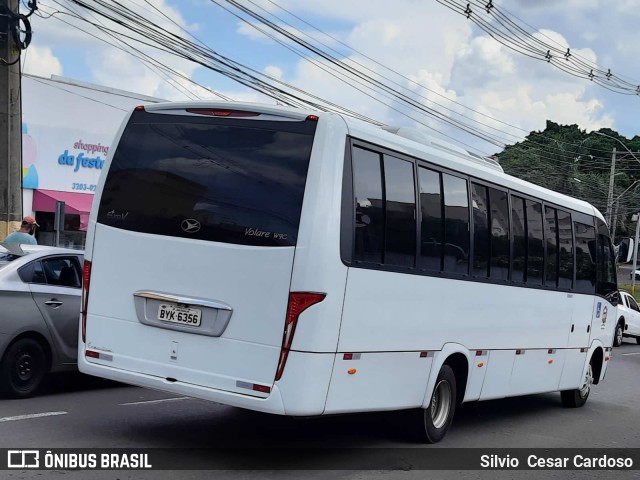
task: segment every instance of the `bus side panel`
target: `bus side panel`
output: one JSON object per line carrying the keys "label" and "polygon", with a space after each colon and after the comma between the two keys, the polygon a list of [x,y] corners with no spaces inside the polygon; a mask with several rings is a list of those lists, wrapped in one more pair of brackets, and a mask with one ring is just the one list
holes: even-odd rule
{"label": "bus side panel", "polygon": [[516,350],[495,350],[489,352],[489,357],[487,370],[479,399],[486,400],[507,397],[509,394],[509,382],[512,372],[515,359]]}
{"label": "bus side panel", "polygon": [[[361,268],[350,268],[348,278],[338,352],[440,350],[445,343],[455,341],[469,350],[485,350],[525,348],[566,348],[567,334],[571,325],[571,301],[564,292],[552,292],[530,288],[511,287],[486,283],[381,271]],[[489,371],[493,367],[489,361]]]}
{"label": "bus side panel", "polygon": [[566,357],[564,366],[558,389],[561,391],[580,388],[583,378],[583,373],[586,361],[586,357],[587,353],[586,349],[569,349],[566,353]]}
{"label": "bus side panel", "polygon": [[308,171],[292,274],[290,291],[295,292],[319,292],[327,294],[323,301],[304,312],[297,324],[291,350],[310,352],[336,352],[342,314],[344,295],[348,269],[342,262],[340,256],[340,215],[342,203],[342,178],[347,130],[343,119],[337,116],[324,117],[318,124]]}
{"label": "bus side panel", "polygon": [[337,354],[327,400],[325,413],[341,413],[361,411],[390,410],[420,407],[423,402],[434,356],[421,357],[420,352],[389,352],[387,353],[368,353],[356,354],[349,360]]}
{"label": "bus side panel", "polygon": [[512,371],[509,387],[509,395],[523,395],[535,393],[557,391],[560,380],[565,359],[566,351],[562,349],[533,349],[520,351],[520,354],[516,354]]}
{"label": "bus side panel", "polygon": [[280,390],[285,415],[302,416],[319,415],[323,413],[335,358],[335,353],[312,353],[291,351],[288,356],[285,372],[280,380],[274,385]]}
{"label": "bus side panel", "polygon": [[578,294],[566,294],[571,297],[574,306],[571,324],[569,331],[568,348],[584,348],[590,345],[591,324],[595,306],[594,297],[590,295]]}

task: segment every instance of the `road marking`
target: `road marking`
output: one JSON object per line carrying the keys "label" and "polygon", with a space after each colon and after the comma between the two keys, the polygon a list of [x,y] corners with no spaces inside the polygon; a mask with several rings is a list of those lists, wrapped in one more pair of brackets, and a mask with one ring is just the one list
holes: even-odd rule
{"label": "road marking", "polygon": [[640,352],[635,352],[631,353],[624,353],[620,355],[640,355]]}
{"label": "road marking", "polygon": [[120,404],[118,404],[122,406],[135,405],[146,404],[159,403],[166,402],[184,400],[192,398],[190,397],[178,397],[174,398],[170,398],[146,401],[132,402]]}
{"label": "road marking", "polygon": [[48,412],[33,414],[20,415],[16,416],[6,417],[1,417],[0,422],[16,421],[21,420],[35,418],[51,416],[63,415],[68,414],[68,412],[60,411],[58,412]]}

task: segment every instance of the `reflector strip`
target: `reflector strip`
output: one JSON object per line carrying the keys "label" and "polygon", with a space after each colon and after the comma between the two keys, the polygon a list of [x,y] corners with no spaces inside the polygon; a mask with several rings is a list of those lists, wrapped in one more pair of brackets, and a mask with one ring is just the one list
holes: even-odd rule
{"label": "reflector strip", "polygon": [[269,394],[271,391],[271,387],[263,385],[253,384],[252,388],[254,391],[258,391],[260,392]]}
{"label": "reflector strip", "polygon": [[99,359],[100,357],[100,353],[95,351],[85,350],[85,356],[87,357]]}
{"label": "reflector strip", "polygon": [[587,350],[587,348],[581,348],[580,351],[582,353],[586,352]]}
{"label": "reflector strip", "polygon": [[556,349],[549,349],[548,352],[548,354],[554,354],[556,353]]}
{"label": "reflector strip", "polygon": [[358,360],[361,358],[361,354],[359,353],[345,353],[343,356],[343,360]]}
{"label": "reflector strip", "polygon": [[271,387],[269,386],[256,384],[252,384],[248,382],[238,381],[236,381],[236,385],[237,387],[260,392],[269,394],[271,391]]}
{"label": "reflector strip", "polygon": [[525,353],[525,350],[516,350],[516,355],[521,355]]}
{"label": "reflector strip", "polygon": [[203,108],[189,108],[185,110],[188,111],[186,112],[202,115],[214,116],[219,117],[247,117],[258,116],[261,114],[254,112],[243,111],[233,110],[213,109]]}

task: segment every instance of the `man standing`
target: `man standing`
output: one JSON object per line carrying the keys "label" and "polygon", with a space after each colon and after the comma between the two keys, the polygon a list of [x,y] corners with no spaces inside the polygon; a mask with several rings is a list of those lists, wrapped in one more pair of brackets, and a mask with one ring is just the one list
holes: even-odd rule
{"label": "man standing", "polygon": [[36,246],[37,242],[34,236],[35,230],[38,225],[33,217],[27,216],[22,220],[21,227],[18,231],[12,233],[6,237],[3,241],[4,243],[27,244],[32,244]]}

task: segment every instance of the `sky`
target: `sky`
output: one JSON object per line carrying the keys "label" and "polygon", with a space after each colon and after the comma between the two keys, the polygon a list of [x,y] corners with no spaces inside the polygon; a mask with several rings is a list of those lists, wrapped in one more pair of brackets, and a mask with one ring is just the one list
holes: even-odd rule
{"label": "sky", "polygon": [[[547,120],[562,124],[575,124],[587,131],[610,128],[629,138],[640,135],[638,117],[639,95],[611,91],[586,78],[571,75],[536,55],[529,56],[509,48],[517,38],[507,35],[501,43],[461,13],[462,0],[236,0],[240,5],[247,7],[319,47],[391,87],[433,113],[427,114],[378,90],[370,90],[353,79],[339,79],[329,74],[327,61],[286,41],[289,49],[232,14],[240,11],[224,0],[128,0],[121,3],[174,34],[205,45],[228,58],[386,125],[417,128],[485,155],[500,152],[503,145],[521,141],[528,132],[544,130]],[[129,42],[148,56],[180,73],[181,77],[167,74],[131,55],[121,41],[133,34],[124,27],[112,27],[116,33],[111,37],[102,34],[95,24],[111,25],[107,20],[68,0],[38,0],[39,11],[30,17],[33,33],[32,42],[22,54],[22,72],[45,77],[56,75],[169,100],[221,99],[212,92],[236,101],[277,102],[211,70],[148,45]],[[568,48],[573,58],[640,86],[640,44],[635,36],[640,19],[640,0],[502,0],[490,2],[496,10],[489,14],[481,7],[490,0],[471,1],[473,18],[499,29],[499,18],[517,26],[529,46],[542,42],[563,51]],[[451,126],[447,119],[459,119],[483,134],[471,135]],[[85,0],[81,3],[93,6],[110,1]]]}

